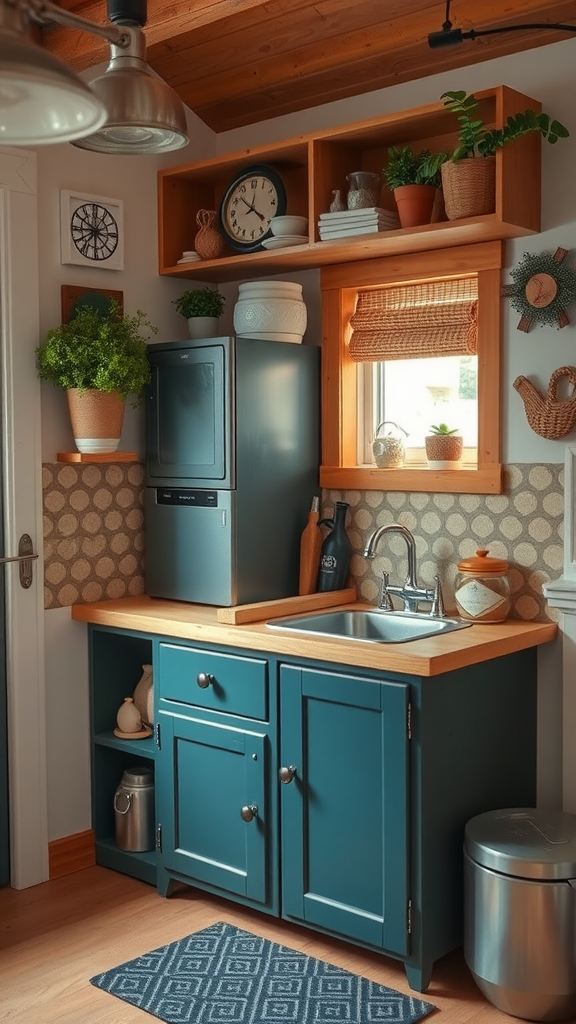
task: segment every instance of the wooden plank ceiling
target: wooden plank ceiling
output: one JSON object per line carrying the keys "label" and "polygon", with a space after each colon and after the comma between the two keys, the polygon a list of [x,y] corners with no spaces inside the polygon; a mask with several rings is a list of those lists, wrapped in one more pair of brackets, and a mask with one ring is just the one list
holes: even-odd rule
{"label": "wooden plank ceiling", "polygon": [[[426,36],[441,29],[445,16],[445,2],[426,3],[421,0],[148,0],[148,19],[145,30],[149,65],[177,92],[186,105],[217,133],[327,102],[348,97],[572,37],[570,33],[536,29],[526,29],[476,39],[448,49],[430,50]],[[454,28],[479,30],[524,23],[559,23],[576,25],[576,3],[559,0],[452,0],[451,18]],[[86,32],[51,27],[43,30],[43,44],[77,71],[108,60],[108,44]],[[98,24],[106,21],[106,0],[61,0],[63,6]],[[466,82],[455,74],[452,88],[466,88]]]}

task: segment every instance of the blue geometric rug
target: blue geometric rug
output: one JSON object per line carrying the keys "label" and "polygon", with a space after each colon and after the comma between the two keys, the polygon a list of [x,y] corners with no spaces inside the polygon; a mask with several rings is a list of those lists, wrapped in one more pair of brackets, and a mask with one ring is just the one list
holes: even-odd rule
{"label": "blue geometric rug", "polygon": [[170,1024],[325,1024],[412,1024],[436,1009],[432,1005],[291,949],[272,942],[228,924],[220,922],[89,979],[92,984]]}

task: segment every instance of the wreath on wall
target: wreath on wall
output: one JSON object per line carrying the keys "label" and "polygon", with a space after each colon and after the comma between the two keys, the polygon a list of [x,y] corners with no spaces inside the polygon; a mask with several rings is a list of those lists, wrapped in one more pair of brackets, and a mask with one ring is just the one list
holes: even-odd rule
{"label": "wreath on wall", "polygon": [[520,263],[511,272],[513,284],[504,286],[502,294],[510,298],[513,308],[522,315],[516,329],[527,333],[534,322],[543,325],[554,325],[559,329],[571,323],[565,309],[576,299],[576,272],[564,261],[570,250],[559,247],[554,254],[545,253],[539,254],[525,253]]}

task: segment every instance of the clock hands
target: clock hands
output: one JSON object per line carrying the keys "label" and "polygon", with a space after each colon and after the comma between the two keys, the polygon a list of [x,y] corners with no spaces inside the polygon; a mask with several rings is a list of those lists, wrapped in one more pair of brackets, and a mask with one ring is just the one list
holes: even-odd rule
{"label": "clock hands", "polygon": [[266,219],[264,215],[259,211],[255,208],[252,202],[249,203],[243,196],[238,197],[248,206],[250,212],[254,212],[263,222]]}

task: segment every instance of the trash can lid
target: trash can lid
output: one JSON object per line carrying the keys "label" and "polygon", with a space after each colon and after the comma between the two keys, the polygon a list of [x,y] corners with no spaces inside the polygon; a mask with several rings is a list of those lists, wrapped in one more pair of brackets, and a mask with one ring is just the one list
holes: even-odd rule
{"label": "trash can lid", "polygon": [[136,765],[125,769],[122,778],[122,784],[134,787],[150,787],[153,783],[153,772],[151,768],[143,765]]}
{"label": "trash can lid", "polygon": [[465,829],[464,848],[472,860],[481,865],[507,875],[532,879],[576,879],[576,815],[562,812],[543,811],[532,808],[509,808],[480,814],[467,822]]}

